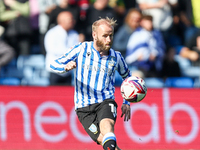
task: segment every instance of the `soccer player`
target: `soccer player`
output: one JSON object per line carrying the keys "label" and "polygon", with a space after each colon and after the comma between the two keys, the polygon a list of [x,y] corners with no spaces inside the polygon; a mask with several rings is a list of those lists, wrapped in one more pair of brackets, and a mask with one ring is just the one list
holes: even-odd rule
{"label": "soccer player", "polygon": [[[114,99],[115,88],[114,87],[115,73],[116,69],[122,77],[124,79],[130,76],[130,72],[120,52],[114,51],[111,47],[113,39],[114,28],[117,22],[113,19],[107,18],[101,18],[94,22],[92,26],[92,31],[93,41],[88,42],[84,42],[74,46],[67,50],[65,54],[59,58],[52,62],[50,66],[55,72],[60,73],[68,71],[75,68],[75,92],[74,97],[75,109],[78,117],[83,126],[86,131],[90,136],[97,144],[101,144],[105,150],[120,150],[116,143],[116,137],[114,133],[114,127],[117,115],[117,104]],[[122,113],[121,117],[124,117],[124,121],[128,121],[130,118],[130,103],[123,99],[123,103],[121,107]]]}

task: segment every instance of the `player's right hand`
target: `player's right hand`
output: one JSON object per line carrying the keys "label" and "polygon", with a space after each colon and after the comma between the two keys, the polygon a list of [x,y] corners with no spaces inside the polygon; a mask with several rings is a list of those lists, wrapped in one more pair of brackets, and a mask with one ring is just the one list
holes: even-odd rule
{"label": "player's right hand", "polygon": [[70,62],[66,64],[65,69],[67,71],[69,71],[75,68],[76,68],[76,62],[74,61],[70,61]]}

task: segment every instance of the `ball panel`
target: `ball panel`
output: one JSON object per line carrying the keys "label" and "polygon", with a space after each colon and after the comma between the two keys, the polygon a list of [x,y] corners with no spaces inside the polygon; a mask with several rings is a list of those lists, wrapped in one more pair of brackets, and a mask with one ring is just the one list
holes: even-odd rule
{"label": "ball panel", "polygon": [[121,93],[123,98],[130,102],[138,102],[142,100],[146,96],[147,90],[146,85],[143,79],[135,76],[131,76],[133,77],[130,77],[124,80],[121,86]]}
{"label": "ball panel", "polygon": [[125,100],[133,103],[137,102],[138,96],[136,95],[135,94],[133,98],[129,98]]}
{"label": "ball panel", "polygon": [[124,96],[127,98],[132,98],[131,95],[132,97],[135,92],[134,88],[129,84],[131,83],[126,84],[128,83],[126,83],[123,88],[124,90]]}

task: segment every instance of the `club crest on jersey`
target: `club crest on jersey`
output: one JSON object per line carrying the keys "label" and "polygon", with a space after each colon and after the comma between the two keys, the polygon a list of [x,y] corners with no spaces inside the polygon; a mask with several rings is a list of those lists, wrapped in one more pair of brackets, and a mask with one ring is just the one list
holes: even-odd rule
{"label": "club crest on jersey", "polygon": [[87,56],[90,56],[90,52],[87,52]]}
{"label": "club crest on jersey", "polygon": [[116,62],[116,58],[112,56],[111,56],[109,61],[109,65],[112,66],[114,66]]}
{"label": "club crest on jersey", "polygon": [[95,134],[98,133],[96,125],[92,123],[89,128],[89,130]]}

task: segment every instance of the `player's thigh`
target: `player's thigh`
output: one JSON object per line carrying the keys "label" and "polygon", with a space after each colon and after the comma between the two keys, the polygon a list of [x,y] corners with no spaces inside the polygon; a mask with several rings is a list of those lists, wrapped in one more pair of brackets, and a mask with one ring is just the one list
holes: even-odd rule
{"label": "player's thigh", "polygon": [[99,122],[97,119],[97,114],[90,112],[86,111],[82,111],[78,110],[76,112],[79,120],[84,128],[85,130],[92,139],[99,144],[97,140],[97,137],[98,139],[100,133]]}
{"label": "player's thigh", "polygon": [[101,105],[100,109],[98,113],[98,119],[100,122],[100,130],[103,135],[108,132],[113,132],[114,125],[117,117],[117,105],[115,101],[111,99],[107,100],[105,100]]}
{"label": "player's thigh", "polygon": [[115,101],[111,99],[106,99],[108,100],[105,100],[101,103],[100,108],[98,111],[98,116],[97,116],[99,121],[101,121],[103,119],[108,118],[113,120],[116,121],[117,115],[117,107],[118,107],[116,102]]}

